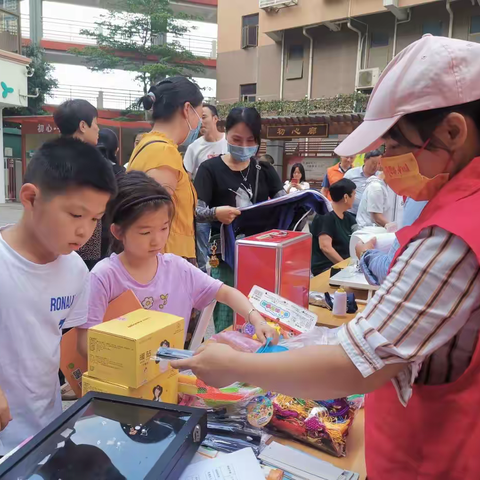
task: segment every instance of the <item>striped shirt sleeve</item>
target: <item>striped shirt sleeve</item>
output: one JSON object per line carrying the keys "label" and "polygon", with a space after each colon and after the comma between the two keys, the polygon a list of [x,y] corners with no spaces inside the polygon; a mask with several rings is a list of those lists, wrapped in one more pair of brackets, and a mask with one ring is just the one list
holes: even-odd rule
{"label": "striped shirt sleeve", "polygon": [[417,376],[423,361],[458,334],[478,307],[480,298],[479,265],[475,255],[463,240],[438,227],[432,227],[423,231],[410,244],[398,260],[374,297],[360,314],[339,331],[339,340],[345,351],[365,378],[388,364],[405,363],[406,367],[393,381],[402,403],[406,404],[411,395],[411,386]]}

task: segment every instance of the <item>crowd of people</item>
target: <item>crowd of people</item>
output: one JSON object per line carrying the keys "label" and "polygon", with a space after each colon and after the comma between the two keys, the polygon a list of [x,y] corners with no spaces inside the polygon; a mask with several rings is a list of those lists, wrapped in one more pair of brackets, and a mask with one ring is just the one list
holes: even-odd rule
{"label": "crowd of people", "polygon": [[[404,226],[389,254],[376,251],[374,242],[357,246],[361,265],[367,277],[381,288],[359,316],[339,329],[338,345],[316,346],[262,356],[238,352],[223,344],[205,344],[193,358],[172,362],[174,368],[190,369],[210,386],[223,386],[239,381],[302,398],[328,399],[376,391],[367,398],[367,468],[370,479],[457,478],[448,474],[457,470],[466,478],[477,476],[480,463],[475,452],[480,439],[474,416],[479,397],[480,365],[478,306],[480,299],[480,224],[471,210],[480,192],[480,120],[479,45],[428,35],[405,49],[386,69],[371,98],[364,121],[337,149],[339,162],[327,170],[321,190],[332,206],[328,214],[315,216],[310,227],[313,236],[312,269],[314,276],[349,256],[349,239],[356,228],[377,226],[392,230]],[[78,351],[85,356],[87,329],[101,322],[109,301],[132,289],[144,307],[184,317],[187,328],[196,322],[197,312],[217,300],[214,321],[217,332],[231,326],[236,311],[252,325],[261,341],[278,341],[278,332],[267,324],[244,295],[233,288],[233,271],[221,257],[220,225],[229,225],[242,215],[241,208],[310,189],[302,163],[293,164],[288,181],[282,182],[269,155],[258,158],[261,136],[261,117],[255,108],[233,108],[226,119],[224,135],[217,128],[218,114],[214,106],[204,104],[200,89],[186,77],[170,77],[153,86],[140,102],[152,116],[152,130],[138,137],[126,169],[117,163],[118,140],[112,130],[98,128],[96,109],[86,101],[74,100],[62,104],[53,116],[62,136],[39,147],[28,165],[19,198],[25,210],[19,223],[0,229],[0,457],[39,431],[60,414],[59,347],[62,331],[78,327]],[[367,151],[362,165],[352,167],[357,154]],[[208,269],[212,247],[217,264]],[[187,149],[183,159],[178,147]]]}

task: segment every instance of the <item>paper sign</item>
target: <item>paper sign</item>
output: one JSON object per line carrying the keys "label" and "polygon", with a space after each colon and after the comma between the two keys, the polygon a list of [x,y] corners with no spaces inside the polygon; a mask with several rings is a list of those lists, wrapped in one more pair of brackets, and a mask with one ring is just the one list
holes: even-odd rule
{"label": "paper sign", "polygon": [[256,310],[263,316],[277,323],[281,326],[297,335],[311,331],[315,327],[317,319],[316,314],[286,299],[255,285],[250,292],[249,297],[250,301]]}
{"label": "paper sign", "polygon": [[[88,368],[87,359],[78,353],[77,348],[77,329],[74,328],[62,336],[60,348],[61,348],[60,368],[70,386],[79,399],[82,395],[82,375]],[[128,290],[112,301],[108,307],[104,317],[103,322],[109,321],[116,318],[131,312],[142,308],[141,304],[133,292]]]}

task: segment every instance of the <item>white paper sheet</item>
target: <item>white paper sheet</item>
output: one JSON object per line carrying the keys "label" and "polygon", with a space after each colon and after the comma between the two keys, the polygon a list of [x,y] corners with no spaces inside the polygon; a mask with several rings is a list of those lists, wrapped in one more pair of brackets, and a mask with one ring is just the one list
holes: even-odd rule
{"label": "white paper sheet", "polygon": [[237,452],[221,456],[211,460],[207,460],[190,465],[185,470],[179,480],[265,480],[265,479],[258,461],[250,447]]}

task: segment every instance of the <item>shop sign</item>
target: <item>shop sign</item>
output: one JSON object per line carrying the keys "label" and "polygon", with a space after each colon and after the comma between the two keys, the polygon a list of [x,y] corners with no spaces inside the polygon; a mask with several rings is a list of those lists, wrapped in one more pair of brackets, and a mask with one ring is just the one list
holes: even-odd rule
{"label": "shop sign", "polygon": [[25,121],[22,126],[22,132],[25,134],[61,134],[58,128],[52,121],[44,120],[39,120],[35,122],[31,121]]}
{"label": "shop sign", "polygon": [[304,137],[305,138],[324,138],[328,137],[328,124],[311,124],[309,125],[267,126],[267,139],[288,139]]}
{"label": "shop sign", "polygon": [[0,108],[5,107],[19,107],[27,105],[27,81],[26,66],[15,62],[9,61],[3,58],[0,58]]}

